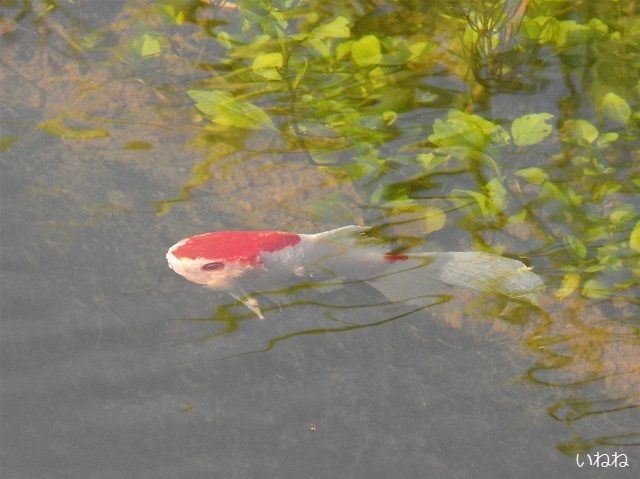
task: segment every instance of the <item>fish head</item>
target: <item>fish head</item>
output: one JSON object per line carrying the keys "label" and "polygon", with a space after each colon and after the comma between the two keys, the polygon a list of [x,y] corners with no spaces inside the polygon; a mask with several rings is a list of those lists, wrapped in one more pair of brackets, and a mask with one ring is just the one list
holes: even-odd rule
{"label": "fish head", "polygon": [[224,258],[210,258],[202,257],[192,258],[177,255],[170,249],[166,255],[169,267],[174,271],[188,280],[194,283],[203,285],[215,290],[230,291],[237,282],[249,271],[254,268],[234,261],[225,260]]}
{"label": "fish head", "polygon": [[254,280],[266,271],[261,255],[281,250],[301,242],[298,234],[273,231],[223,231],[206,233],[183,239],[169,249],[166,256],[169,267],[189,281],[206,286],[211,289],[231,292]]}

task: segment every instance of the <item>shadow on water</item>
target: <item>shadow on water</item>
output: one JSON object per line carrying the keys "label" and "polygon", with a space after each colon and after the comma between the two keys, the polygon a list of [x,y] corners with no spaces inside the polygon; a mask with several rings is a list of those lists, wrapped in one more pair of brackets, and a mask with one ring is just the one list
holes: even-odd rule
{"label": "shadow on water", "polygon": [[[236,354],[217,359],[227,359],[240,356],[270,351],[280,343],[302,336],[332,334],[385,325],[412,316],[429,307],[444,303],[450,299],[445,296],[439,296],[425,295],[417,299],[423,301],[428,298],[434,301],[424,306],[417,307],[398,314],[371,321],[370,308],[377,309],[396,305],[387,301],[374,303],[339,305],[311,300],[298,300],[283,304],[279,303],[276,305],[262,308],[265,316],[272,312],[287,314],[287,308],[310,307],[319,311],[325,323],[338,323],[340,326],[325,326],[298,330],[268,339],[267,344],[264,348]],[[231,304],[217,306],[215,315],[209,318],[185,318],[184,321],[201,321],[217,323],[222,323],[223,327],[218,331],[203,337],[200,341],[210,341],[237,331],[245,320],[253,321],[257,320],[253,313],[240,314],[235,311],[238,305]],[[357,311],[357,319],[363,316],[372,322],[355,323],[348,318],[344,319],[335,316],[341,312],[348,312]]]}

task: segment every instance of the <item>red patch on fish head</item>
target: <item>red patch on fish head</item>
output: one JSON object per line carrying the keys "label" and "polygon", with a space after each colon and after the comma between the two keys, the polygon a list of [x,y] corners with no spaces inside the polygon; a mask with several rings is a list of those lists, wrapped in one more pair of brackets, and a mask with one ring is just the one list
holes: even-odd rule
{"label": "red patch on fish head", "polygon": [[178,258],[198,259],[203,258],[228,262],[232,262],[255,266],[260,264],[260,254],[266,252],[273,252],[298,244],[301,239],[297,234],[285,232],[271,231],[223,231],[206,233],[188,238],[177,244],[170,252]]}

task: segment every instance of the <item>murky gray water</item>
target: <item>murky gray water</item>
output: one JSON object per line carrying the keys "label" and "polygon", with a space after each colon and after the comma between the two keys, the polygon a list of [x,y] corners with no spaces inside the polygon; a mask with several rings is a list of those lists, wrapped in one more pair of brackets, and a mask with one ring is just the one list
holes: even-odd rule
{"label": "murky gray water", "polygon": [[[22,21],[2,45],[2,135],[16,139],[2,154],[0,184],[2,201],[1,258],[1,467],[5,478],[254,478],[595,477],[605,473],[633,477],[640,463],[637,447],[613,446],[629,456],[630,468],[611,470],[577,468],[574,454],[560,454],[557,446],[578,437],[618,438],[620,444],[633,443],[639,418],[635,406],[568,424],[549,415],[550,406],[568,399],[600,398],[600,389],[572,394],[571,388],[544,387],[524,379],[534,362],[521,345],[522,335],[500,331],[489,299],[461,318],[460,313],[471,299],[462,291],[444,288],[458,300],[416,311],[409,306],[385,304],[379,292],[360,282],[332,291],[298,291],[269,306],[266,320],[260,321],[228,297],[189,284],[166,267],[165,250],[182,237],[209,230],[260,227],[313,233],[352,222],[358,202],[345,200],[355,193],[295,155],[252,156],[250,149],[216,162],[212,178],[158,214],[190,178],[202,152],[189,143],[194,137],[192,104],[171,91],[191,73],[118,66],[97,53],[88,60],[60,51],[64,36],[37,37],[34,25]],[[81,24],[102,27],[115,20],[120,2],[85,2],[75,13]],[[55,135],[38,126],[66,110],[88,137],[75,139],[69,131]],[[337,202],[349,205],[310,217],[310,206],[328,188]],[[461,230],[454,226],[436,236],[435,245],[441,248],[456,242]],[[542,312],[524,306],[513,318],[540,320]],[[104,46],[108,51],[118,43],[113,37]],[[98,128],[108,129],[109,136],[101,137]]]}
{"label": "murky gray water", "polygon": [[[515,380],[522,371],[503,340],[480,339],[442,324],[442,309],[435,307],[374,327],[322,334],[322,328],[340,328],[346,325],[325,319],[326,307],[305,306],[273,311],[261,322],[239,306],[231,311],[242,319],[238,331],[209,339],[225,326],[213,320],[215,305],[227,303],[228,297],[190,285],[166,268],[164,253],[172,241],[191,228],[190,220],[175,217],[168,221],[146,212],[118,212],[92,224],[67,225],[80,214],[82,205],[60,199],[33,192],[34,171],[38,184],[65,187],[59,171],[69,168],[79,177],[94,175],[101,180],[86,184],[97,196],[128,181],[126,169],[116,164],[99,166],[50,142],[43,133],[4,155],[2,182],[3,203],[2,272],[2,463],[7,477],[241,477],[417,477],[428,473],[438,477],[536,477],[540,474],[566,477],[577,473],[573,460],[556,453],[554,439],[566,433],[565,427],[546,416],[545,407],[554,394]],[[362,284],[310,298],[332,304],[374,304],[382,300],[377,292]],[[361,325],[385,320],[409,310],[364,309],[343,310],[342,317]],[[145,190],[154,199],[164,186],[148,180]],[[286,338],[290,334],[311,330],[317,333]],[[269,341],[281,337],[268,352]]]}
{"label": "murky gray water", "polygon": [[[475,339],[442,325],[437,314],[418,313],[385,325],[340,333],[317,334],[281,340],[272,350],[226,359],[218,358],[265,348],[268,339],[321,324],[322,307],[296,307],[294,317],[273,311],[265,322],[249,318],[238,332],[204,342],[205,336],[220,329],[212,322],[184,321],[187,316],[211,317],[214,302],[225,299],[186,284],[164,267],[164,243],[156,232],[157,220],[151,215],[122,216],[117,227],[110,222],[61,243],[25,219],[26,198],[17,191],[5,216],[3,283],[3,466],[10,477],[416,477],[428,473],[442,477],[527,476],[541,473],[566,475],[576,471],[571,461],[558,457],[550,440],[565,428],[545,417],[543,391],[512,380],[519,371],[503,345]],[[334,295],[357,295],[360,302],[376,301],[376,294],[363,285]],[[381,314],[356,311],[354,320],[368,322]]]}

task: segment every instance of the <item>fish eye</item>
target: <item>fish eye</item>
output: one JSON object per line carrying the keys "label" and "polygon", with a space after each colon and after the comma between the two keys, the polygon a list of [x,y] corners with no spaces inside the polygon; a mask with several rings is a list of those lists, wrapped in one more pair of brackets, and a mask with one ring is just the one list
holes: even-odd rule
{"label": "fish eye", "polygon": [[213,271],[223,269],[224,267],[225,266],[223,262],[211,262],[203,265],[201,269],[205,271]]}

